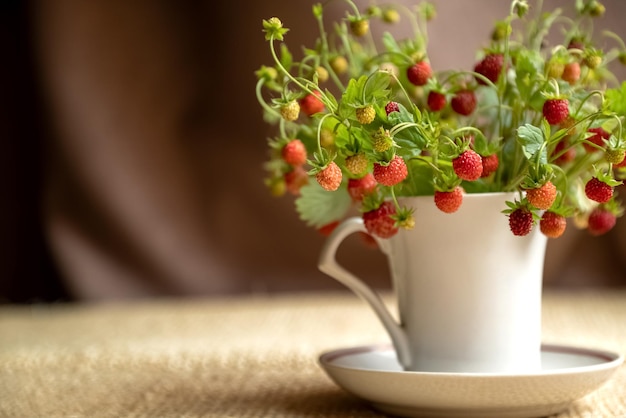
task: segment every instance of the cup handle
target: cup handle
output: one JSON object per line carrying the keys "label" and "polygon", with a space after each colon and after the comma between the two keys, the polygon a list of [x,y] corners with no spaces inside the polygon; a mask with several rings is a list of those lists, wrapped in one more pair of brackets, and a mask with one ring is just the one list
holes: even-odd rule
{"label": "cup handle", "polygon": [[377,293],[376,293],[360,279],[338,264],[336,260],[336,251],[346,237],[355,232],[367,232],[361,217],[353,217],[347,219],[336,227],[323,246],[318,264],[319,270],[337,280],[370,305],[388,333],[395,348],[399,363],[405,368],[409,367],[411,360],[408,339],[404,330],[391,314]]}

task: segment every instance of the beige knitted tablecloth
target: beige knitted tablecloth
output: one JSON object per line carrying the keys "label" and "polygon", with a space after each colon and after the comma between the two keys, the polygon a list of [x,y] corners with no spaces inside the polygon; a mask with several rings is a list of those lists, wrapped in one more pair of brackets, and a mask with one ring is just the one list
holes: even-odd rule
{"label": "beige knitted tablecloth", "polygon": [[[0,417],[374,417],[383,416],[332,383],[317,363],[318,355],[325,350],[389,341],[370,309],[350,293],[242,297],[218,299],[153,301],[80,305],[17,307],[0,307]],[[626,290],[583,293],[545,293],[544,298],[544,342],[587,346],[626,353]],[[605,386],[574,404],[570,410],[557,417],[626,417],[626,368],[622,367]]]}

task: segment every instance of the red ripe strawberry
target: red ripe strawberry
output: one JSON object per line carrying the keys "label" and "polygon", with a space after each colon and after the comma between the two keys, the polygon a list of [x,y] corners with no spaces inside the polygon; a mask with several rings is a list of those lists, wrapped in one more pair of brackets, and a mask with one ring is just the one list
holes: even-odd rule
{"label": "red ripe strawberry", "polygon": [[430,110],[434,112],[437,112],[441,110],[445,107],[447,101],[445,95],[439,92],[435,91],[430,91],[427,98],[427,105]]}
{"label": "red ripe strawberry", "polygon": [[587,229],[590,234],[596,236],[603,235],[614,227],[616,223],[616,216],[610,211],[600,207],[594,209],[589,216]]}
{"label": "red ripe strawberry", "polygon": [[[606,146],[605,140],[608,140],[610,137],[610,133],[600,127],[595,127],[597,128],[592,128],[588,129],[588,132],[595,134],[586,139],[588,141],[603,148]],[[587,152],[591,153],[599,151],[600,149],[593,146],[584,142],[583,141],[583,146]]]}
{"label": "red ripe strawberry", "polygon": [[[482,60],[475,65],[474,70],[477,73],[482,75],[493,83],[497,82],[502,69],[503,63],[503,54],[490,54],[485,56]],[[482,85],[486,85],[487,84],[484,80],[479,77],[475,77],[477,82]]]}
{"label": "red ripe strawberry", "polygon": [[452,160],[453,168],[457,176],[462,180],[471,181],[477,180],[481,175],[483,171],[482,159],[481,156],[471,149],[468,149]]}
{"label": "red ripe strawberry", "polygon": [[342,181],[342,174],[341,170],[337,164],[333,161],[331,162],[323,169],[316,174],[316,179],[319,184],[323,188],[328,191],[334,191],[338,189]]}
{"label": "red ripe strawberry", "polygon": [[388,115],[393,112],[399,112],[399,106],[397,102],[390,101],[385,107],[386,114]]}
{"label": "red ripe strawberry", "polygon": [[361,178],[357,179],[349,179],[348,184],[348,191],[353,201],[362,201],[365,196],[374,192],[376,188],[377,183],[374,177],[371,173],[367,173],[366,175]]}
{"label": "red ripe strawberry", "polygon": [[542,216],[540,223],[540,231],[546,236],[550,238],[557,238],[561,236],[564,232],[566,228],[567,224],[565,217],[559,214],[550,211],[546,211]]}
{"label": "red ripe strawberry", "polygon": [[529,234],[532,229],[534,222],[532,213],[528,209],[521,207],[519,207],[509,214],[509,224],[510,228],[514,235],[519,236],[524,236]]}
{"label": "red ripe strawberry", "polygon": [[536,208],[542,210],[546,210],[550,208],[554,202],[556,198],[557,192],[557,187],[550,181],[548,181],[541,186],[537,188],[531,189],[526,189],[526,197],[530,204]]}
{"label": "red ripe strawberry", "polygon": [[481,174],[481,178],[487,177],[497,170],[499,163],[499,159],[497,154],[492,154],[487,156],[481,156],[482,162],[483,170]]}
{"label": "red ripe strawberry", "polygon": [[325,107],[323,103],[319,98],[321,95],[321,91],[315,90],[313,94],[309,94],[300,100],[300,108],[306,115],[311,116],[316,113],[322,112]]}
{"label": "red ripe strawberry", "polygon": [[425,85],[428,81],[432,74],[432,70],[430,64],[425,61],[421,61],[416,63],[407,69],[407,76],[409,81],[413,84],[417,86],[421,86]]}
{"label": "red ripe strawberry", "polygon": [[457,92],[456,93],[451,100],[451,106],[453,110],[457,113],[461,115],[466,116],[470,115],[475,110],[477,102],[476,97],[474,91],[465,89]]}
{"label": "red ripe strawberry", "polygon": [[293,166],[300,166],[306,163],[307,158],[307,154],[306,149],[302,141],[298,139],[294,139],[289,142],[282,148],[281,153],[283,160],[287,163]]}
{"label": "red ripe strawberry", "polygon": [[594,177],[588,181],[585,186],[585,193],[588,198],[594,201],[601,203],[607,202],[612,198],[614,189],[613,187],[597,178],[598,177]]}
{"label": "red ripe strawberry", "polygon": [[566,120],[569,115],[569,103],[567,99],[548,99],[544,102],[543,109],[543,115],[550,125],[557,125]]}
{"label": "red ripe strawberry", "polygon": [[576,151],[574,147],[570,147],[569,141],[566,139],[562,139],[564,140],[559,141],[555,147],[554,151],[552,155],[554,156],[558,156],[555,161],[556,164],[561,165],[565,164],[574,160],[576,156]]}
{"label": "red ripe strawberry", "polygon": [[363,216],[364,225],[368,233],[383,238],[389,238],[397,233],[398,229],[395,225],[396,221],[391,217],[396,214],[396,209],[393,203],[389,201],[385,201],[376,209],[364,213]]}
{"label": "red ripe strawberry", "polygon": [[446,192],[439,191],[435,191],[434,196],[434,200],[436,205],[438,209],[445,213],[453,213],[457,211],[460,207],[462,203],[463,199],[463,189],[460,187],[456,187],[454,190]]}
{"label": "red ripe strawberry", "polygon": [[318,232],[322,235],[326,237],[330,235],[340,223],[339,221],[334,221],[329,223],[318,228]]}
{"label": "red ripe strawberry", "polygon": [[296,166],[290,171],[284,174],[284,178],[286,187],[289,192],[293,195],[299,195],[301,187],[307,184],[309,178],[307,173],[302,166]]}
{"label": "red ripe strawberry", "polygon": [[374,163],[373,176],[377,182],[386,186],[393,186],[403,181],[407,177],[408,173],[407,167],[404,161],[400,156],[396,155],[389,163],[388,165],[383,165],[379,163]]}
{"label": "red ripe strawberry", "polygon": [[561,76],[562,79],[570,84],[575,84],[580,78],[581,69],[580,68],[580,64],[577,62],[572,62],[565,65],[563,72]]}

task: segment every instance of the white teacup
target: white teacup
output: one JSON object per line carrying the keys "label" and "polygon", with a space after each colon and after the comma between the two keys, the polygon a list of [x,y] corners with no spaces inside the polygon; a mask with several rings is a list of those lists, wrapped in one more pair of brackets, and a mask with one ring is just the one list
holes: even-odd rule
{"label": "white teacup", "polygon": [[375,292],[336,262],[335,256],[338,245],[351,233],[366,230],[360,217],[348,218],[335,229],[322,249],[319,265],[320,270],[342,283],[370,304],[389,333],[401,365],[408,371],[480,373],[521,373],[540,370],[542,281],[546,239],[536,227],[525,237],[514,236],[509,229],[507,216],[501,213],[506,208],[505,200],[513,201],[517,195],[511,193],[465,194],[462,206],[456,213],[446,214],[437,209],[431,196],[404,198],[399,203],[413,208],[416,225],[412,231],[401,230],[390,239],[377,239],[381,250],[387,255],[399,311],[399,324],[393,317]]}

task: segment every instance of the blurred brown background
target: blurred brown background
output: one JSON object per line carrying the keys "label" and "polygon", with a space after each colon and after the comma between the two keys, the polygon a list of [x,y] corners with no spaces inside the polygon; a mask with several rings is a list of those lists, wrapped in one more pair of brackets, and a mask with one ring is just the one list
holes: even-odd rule
{"label": "blurred brown background", "polygon": [[[0,208],[0,301],[25,302],[169,296],[199,296],[237,292],[302,291],[343,288],[316,270],[317,256],[324,237],[298,220],[291,198],[273,199],[263,186],[266,139],[275,132],[264,124],[254,95],[255,69],[272,62],[261,29],[261,20],[277,15],[289,29],[288,42],[296,55],[300,44],[310,45],[316,36],[310,2],[285,0],[250,2],[123,0],[4,1],[0,6],[2,67],[0,182],[3,196]],[[575,287],[626,284],[626,226],[623,220],[614,231],[599,239],[570,227],[566,236],[549,244],[545,285]],[[437,0],[438,16],[429,28],[431,43],[429,50],[434,69],[473,66],[476,51],[488,38],[493,20],[507,14],[510,2],[501,0]],[[380,288],[388,286],[386,263],[378,252],[365,248],[355,236],[339,252],[346,265]],[[626,1],[605,0],[608,14],[597,22],[596,33],[605,28],[626,36],[622,18],[626,12]],[[546,6],[573,5],[574,1],[547,1]],[[345,4],[336,1],[335,14],[344,15]],[[621,81],[625,70],[616,69]]]}

